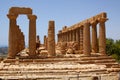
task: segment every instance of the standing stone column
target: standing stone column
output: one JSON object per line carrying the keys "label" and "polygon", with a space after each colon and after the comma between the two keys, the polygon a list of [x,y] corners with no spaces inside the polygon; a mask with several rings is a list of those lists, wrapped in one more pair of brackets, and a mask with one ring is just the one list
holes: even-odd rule
{"label": "standing stone column", "polygon": [[71,29],[69,34],[70,38],[70,43],[72,40],[72,33]]}
{"label": "standing stone column", "polygon": [[44,39],[44,46],[47,51],[47,45],[48,41],[47,40],[47,36],[45,34]]}
{"label": "standing stone column", "polygon": [[72,43],[74,40],[74,31],[72,29]]}
{"label": "standing stone column", "polygon": [[8,14],[7,16],[9,19],[10,20],[9,25],[10,25],[9,28],[9,41],[8,54],[8,58],[15,58],[16,54],[16,49],[14,49],[16,45],[16,33],[15,35],[16,29],[16,19],[18,15],[16,15]]}
{"label": "standing stone column", "polygon": [[30,57],[35,57],[33,55],[37,54],[36,53],[36,21],[37,17],[34,15],[28,15],[29,23],[29,53]]}
{"label": "standing stone column", "polygon": [[106,55],[106,34],[105,27],[105,23],[107,19],[106,18],[103,18],[99,19],[99,51],[102,55]]}
{"label": "standing stone column", "polygon": [[49,21],[48,36],[48,52],[50,56],[55,56],[56,55],[55,52],[55,26],[54,21]]}
{"label": "standing stone column", "polygon": [[91,21],[92,29],[92,51],[93,53],[97,53],[98,51],[97,38],[97,25],[96,27],[97,23],[98,22],[94,21],[92,23]]}
{"label": "standing stone column", "polygon": [[66,33],[64,31],[64,42],[66,42]]}
{"label": "standing stone column", "polygon": [[80,51],[80,29],[78,27],[76,30],[76,42],[77,42],[79,47],[78,47]]}
{"label": "standing stone column", "polygon": [[75,32],[76,36],[76,42],[79,42],[79,34],[81,34],[77,31],[79,31],[77,28]]}
{"label": "standing stone column", "polygon": [[73,31],[73,40],[75,43],[76,39],[76,33],[74,29]]}
{"label": "standing stone column", "polygon": [[66,32],[66,42],[68,42],[68,32]]}
{"label": "standing stone column", "polygon": [[79,30],[80,32],[80,37],[79,35],[80,39],[79,42],[80,40],[80,53],[83,53],[83,26],[79,28],[81,29]]}
{"label": "standing stone column", "polygon": [[70,39],[69,33],[70,35],[69,31],[67,32],[68,36],[68,41],[69,43]]}
{"label": "standing stone column", "polygon": [[67,40],[66,42],[70,41],[69,40],[69,38],[68,31],[66,32]]}
{"label": "standing stone column", "polygon": [[90,24],[87,22],[86,22],[83,27],[84,28],[83,31],[83,38],[84,36],[83,41],[83,50],[84,48],[83,53],[87,56],[91,55],[90,54]]}

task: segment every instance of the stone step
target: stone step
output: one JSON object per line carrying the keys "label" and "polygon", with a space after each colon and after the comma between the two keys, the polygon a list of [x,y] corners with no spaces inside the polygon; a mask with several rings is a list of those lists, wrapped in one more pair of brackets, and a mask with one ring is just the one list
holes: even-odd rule
{"label": "stone step", "polygon": [[100,63],[98,64],[109,63],[115,63],[117,62],[113,59],[108,59],[106,60],[90,60],[80,61],[76,61],[77,63],[82,64],[95,64]]}
{"label": "stone step", "polygon": [[[12,75],[4,76],[0,76],[0,78],[7,80],[5,79],[9,80],[7,79],[14,80],[66,80],[65,78],[74,77],[78,78],[76,77],[79,75],[75,74],[77,75],[41,75],[43,76],[39,75],[31,74],[26,74],[28,75],[19,76],[21,75],[17,76]],[[68,78],[67,80],[70,80]]]}
{"label": "stone step", "polygon": [[[10,79],[19,80],[17,79],[24,80],[22,79],[26,80],[25,79],[29,80],[33,79],[32,80],[36,79],[34,80],[38,79],[43,80],[66,80],[66,79],[69,80],[70,79],[71,80],[70,77],[75,78],[77,78],[75,80],[79,77],[88,77],[93,75],[91,74],[89,74],[85,72],[81,73],[71,74],[58,74],[60,75],[54,74],[34,74],[36,73],[28,74],[30,73],[26,74],[22,74],[21,72],[21,75],[15,75],[13,74],[9,75],[5,74],[4,76],[2,75],[0,75],[0,78],[5,79]],[[105,72],[107,71],[104,70],[102,71],[95,71],[97,72],[104,72],[102,73],[107,74]],[[90,71],[90,73],[91,73],[91,72]],[[98,74],[99,74],[100,73],[98,73]],[[82,75],[81,76],[81,74],[82,74]],[[86,75],[83,75],[84,74]],[[69,79],[68,79],[68,78],[69,78]]]}
{"label": "stone step", "polygon": [[101,56],[95,57],[97,56],[93,56],[89,57],[81,57],[80,59],[84,61],[87,60],[97,60],[110,59],[114,59],[110,56]]}
{"label": "stone step", "polygon": [[72,61],[93,61],[97,60],[96,62],[100,62],[102,61],[97,61],[100,60],[109,60],[107,59],[111,60],[110,59],[114,61],[116,60],[108,56],[103,56],[95,57],[91,56],[93,57],[87,57],[73,58],[53,58],[39,59],[7,59],[2,62],[7,63],[13,63],[17,62],[24,63],[39,63],[37,62],[42,63],[52,62],[56,62],[69,61],[69,62]]}
{"label": "stone step", "polygon": [[[33,72],[29,71],[22,71],[24,72],[14,71],[13,72],[11,71],[12,72],[6,71],[0,71],[0,76],[11,76],[12,75],[17,76],[30,75],[39,75],[40,76],[49,75],[47,76],[52,75],[50,76],[54,75],[57,76],[61,75],[65,76],[64,75],[70,76],[68,75],[74,75],[78,74],[77,70],[76,72],[74,71],[70,71],[68,72],[69,71],[65,72],[67,71],[63,72],[65,71],[61,72],[57,71],[59,72],[53,72],[49,71],[51,72],[37,71],[38,72],[34,71],[36,72],[31,71]],[[100,69],[102,70],[96,69],[94,70],[83,70],[82,73],[90,73],[88,72],[92,73],[90,72],[94,73],[92,72],[97,73],[95,72],[100,73],[98,72],[102,73],[101,72],[105,73],[106,71],[106,69]]]}
{"label": "stone step", "polygon": [[29,63],[30,61],[30,63],[35,62],[33,63],[38,62],[55,62],[68,61],[75,61],[80,59],[78,58],[48,58],[44,59],[6,59],[2,62],[7,63],[12,63],[19,62],[23,63],[21,62],[25,63]]}
{"label": "stone step", "polygon": [[120,64],[116,65],[112,65],[112,68],[120,68]]}
{"label": "stone step", "polygon": [[106,65],[108,67],[112,67],[114,65],[115,66],[120,65],[116,62],[112,62],[114,63],[95,63],[98,65]]}

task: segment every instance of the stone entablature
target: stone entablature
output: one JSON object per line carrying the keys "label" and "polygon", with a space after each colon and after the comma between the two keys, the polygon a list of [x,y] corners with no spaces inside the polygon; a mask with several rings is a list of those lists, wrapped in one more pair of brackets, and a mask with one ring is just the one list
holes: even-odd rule
{"label": "stone entablature", "polygon": [[11,7],[9,10],[9,14],[32,14],[32,9],[31,8],[27,8],[23,7],[24,8],[16,7]]}
{"label": "stone entablature", "polygon": [[107,19],[108,21],[107,15],[104,11],[103,13],[101,13],[97,15],[82,21],[69,27],[65,26],[64,25],[63,30],[60,30],[58,34],[62,32],[63,33],[73,30],[74,30],[83,26],[84,24],[84,23],[88,22],[92,25],[94,22],[99,23],[97,22],[101,22],[102,19],[106,21]]}

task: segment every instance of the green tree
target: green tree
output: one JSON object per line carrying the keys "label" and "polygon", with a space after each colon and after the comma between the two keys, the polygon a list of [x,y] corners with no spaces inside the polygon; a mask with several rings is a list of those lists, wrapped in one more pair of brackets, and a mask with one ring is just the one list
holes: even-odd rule
{"label": "green tree", "polygon": [[106,51],[108,55],[112,55],[114,51],[114,46],[113,48],[114,44],[114,40],[112,39],[106,39]]}
{"label": "green tree", "polygon": [[113,41],[115,40],[108,38],[110,39],[106,39],[106,49],[107,55],[110,55],[114,58],[120,62],[120,40]]}

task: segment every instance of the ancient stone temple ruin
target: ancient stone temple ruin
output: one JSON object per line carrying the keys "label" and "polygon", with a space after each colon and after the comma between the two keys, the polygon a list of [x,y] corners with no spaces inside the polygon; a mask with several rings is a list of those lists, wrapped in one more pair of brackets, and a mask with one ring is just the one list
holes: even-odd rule
{"label": "ancient stone temple ruin", "polygon": [[10,9],[8,15],[7,15],[10,21],[9,34],[9,43],[8,54],[8,58],[15,58],[16,54],[21,51],[21,50],[25,48],[24,37],[24,35],[19,28],[19,27],[16,23],[16,18],[19,16],[17,15],[23,14],[27,15],[27,16],[29,20],[29,56],[35,56],[36,52],[35,54],[36,48],[36,19],[37,19],[36,15],[33,15],[32,13],[32,9],[28,8],[23,8],[13,7],[11,8]]}
{"label": "ancient stone temple ruin", "polygon": [[[120,70],[120,64],[114,59],[106,54],[106,32],[105,27],[106,29],[105,22],[108,20],[107,15],[105,12],[103,12],[99,14],[80,22],[69,27],[65,26],[64,25],[63,29],[58,31],[57,36],[57,43],[55,37],[56,36],[55,31],[55,27],[59,26],[55,26],[55,21],[51,20],[48,23],[48,34],[43,37],[44,41],[43,45],[40,41],[40,37],[41,38],[38,34],[36,37],[36,22],[37,16],[32,13],[32,9],[31,8],[11,7],[7,16],[9,20],[9,42],[8,55],[6,59],[0,60],[0,79],[5,79],[5,80],[9,79],[20,80],[109,80],[119,80],[120,78],[119,74]],[[27,15],[27,16],[29,20],[29,44],[27,48],[25,46],[24,34],[21,30],[19,25],[17,25],[16,20],[17,16],[22,14]]]}
{"label": "ancient stone temple ruin", "polygon": [[[105,27],[105,23],[108,19],[107,20],[107,15],[106,13],[103,13],[99,14],[95,16],[93,16],[93,17],[83,21],[72,26],[68,27],[67,26],[63,27],[63,29],[59,31],[58,36],[58,43],[61,42],[65,42],[68,46],[65,47],[69,47],[69,44],[76,43],[78,47],[78,50],[77,48],[75,49],[80,51],[78,52],[81,52],[88,56],[90,56],[92,51],[92,53],[97,53],[99,52],[101,55],[106,55],[106,36]],[[99,24],[99,37],[97,37],[97,28],[97,24]],[[92,28],[92,35],[90,35],[90,28]],[[97,42],[98,44],[97,38],[99,39],[99,46],[98,46]],[[92,44],[91,42],[92,40]],[[99,47],[99,51],[98,50]]]}

